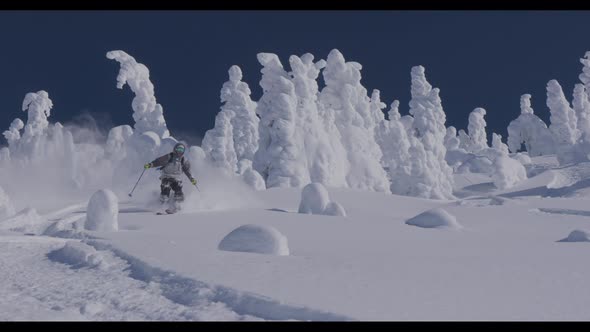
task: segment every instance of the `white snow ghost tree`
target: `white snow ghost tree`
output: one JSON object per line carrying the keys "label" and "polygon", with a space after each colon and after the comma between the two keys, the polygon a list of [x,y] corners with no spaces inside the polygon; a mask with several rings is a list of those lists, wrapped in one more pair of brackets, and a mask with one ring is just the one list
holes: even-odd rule
{"label": "white snow ghost tree", "polygon": [[133,129],[128,125],[123,125],[114,127],[109,131],[105,148],[106,157],[111,160],[116,162],[121,160],[126,157],[126,153],[125,144],[127,140],[131,137],[133,133]]}
{"label": "white snow ghost tree", "polygon": [[551,154],[555,152],[553,137],[544,121],[535,115],[531,105],[531,94],[525,94],[521,96],[520,103],[521,113],[517,119],[511,121],[507,129],[508,133],[507,143],[510,151],[516,153],[521,149],[523,143],[529,156],[533,157],[543,155]]}
{"label": "white snow ghost tree", "polygon": [[459,147],[459,148],[467,151],[471,145],[471,140],[468,134],[462,129],[460,129],[458,133]]}
{"label": "white snow ghost tree", "polygon": [[580,136],[583,141],[588,142],[590,141],[590,103],[586,89],[583,84],[576,84],[574,89],[572,106],[576,114],[577,122],[577,128],[580,132]]}
{"label": "white snow ghost tree", "polygon": [[213,165],[222,169],[231,174],[235,173],[237,170],[237,156],[234,149],[233,132],[231,121],[235,113],[230,109],[222,109],[216,116],[214,128],[207,131],[201,145]]}
{"label": "white snow ghost tree", "polygon": [[561,87],[556,80],[550,80],[547,85],[547,105],[550,109],[551,115],[550,119],[551,123],[549,127],[554,136],[555,143],[561,146],[571,146],[576,142],[578,137],[577,124],[577,119],[574,111],[570,106],[564,95]]}
{"label": "white snow ghost tree", "polygon": [[360,84],[362,66],[356,62],[345,62],[343,55],[335,48],[329,53],[323,75],[326,86],[322,90],[320,94],[320,102],[324,109],[329,109],[334,112],[335,121],[348,160],[346,180],[350,188],[383,192],[390,192],[386,171],[381,167],[382,152],[375,140],[372,130],[367,129],[371,126],[372,120],[370,109],[370,100],[367,94],[367,90]]}
{"label": "white snow ghost tree", "polygon": [[412,181],[411,176],[410,153],[409,151],[411,143],[406,129],[401,121],[401,117],[399,113],[399,103],[396,99],[391,105],[388,114],[389,120],[384,122],[387,124],[387,129],[383,144],[383,163],[388,171],[389,177],[391,182],[390,189],[393,194],[406,195],[411,195],[411,191]]}
{"label": "white snow ghost tree", "polygon": [[415,136],[423,145],[424,155],[418,146],[411,150],[419,153],[416,155],[411,153],[414,164],[423,163],[420,167],[416,167],[421,171],[414,178],[420,191],[419,196],[437,199],[452,199],[453,180],[452,171],[445,159],[446,151],[444,140],[446,133],[445,121],[446,117],[442,107],[438,88],[433,89],[426,79],[424,67],[416,66],[411,69],[411,89],[410,114],[414,116],[413,127]]}
{"label": "white snow ghost tree", "polygon": [[339,163],[339,158],[343,157],[335,148],[331,141],[341,139],[337,136],[331,138],[330,133],[335,131],[333,119],[329,125],[324,122],[328,119],[321,117],[327,113],[319,109],[318,98],[319,93],[317,79],[321,69],[325,67],[327,61],[321,60],[315,62],[312,54],[306,53],[300,57],[293,55],[289,58],[292,79],[297,99],[296,115],[297,130],[301,131],[299,134],[303,139],[306,162],[311,182],[316,182],[328,186],[345,186],[345,173]]}
{"label": "white snow ghost tree", "polygon": [[300,187],[310,182],[310,178],[306,163],[303,142],[296,127],[297,98],[294,85],[277,56],[270,53],[259,53],[257,56],[259,63],[263,66],[260,84],[263,89],[263,94],[257,105],[257,113],[260,117],[259,128],[259,147],[254,156],[253,167],[262,175],[265,180],[267,188],[276,187]]}
{"label": "white snow ghost tree", "polygon": [[4,136],[7,142],[9,147],[16,147],[17,144],[21,137],[21,133],[20,131],[24,128],[24,124],[21,119],[17,118],[15,119],[14,119],[10,126],[8,130],[3,133]]}
{"label": "white snow ghost tree", "polygon": [[107,53],[106,58],[120,62],[120,70],[117,77],[117,88],[121,89],[127,84],[133,92],[135,96],[132,102],[133,116],[135,123],[134,127],[138,136],[148,131],[153,131],[161,138],[169,137],[169,134],[163,114],[163,107],[155,101],[154,86],[150,80],[150,76],[148,68],[144,65],[138,62],[131,56],[125,52],[120,50],[115,50]]}
{"label": "white snow ghost tree", "polygon": [[447,153],[450,150],[455,150],[459,148],[460,142],[458,138],[457,137],[457,131],[455,127],[454,126],[451,126],[447,127],[445,136],[444,141],[445,148],[447,149]]}
{"label": "white snow ghost tree", "polygon": [[233,116],[230,121],[232,128],[234,149],[238,161],[245,159],[252,161],[255,153],[258,148],[258,130],[259,120],[256,114],[256,103],[250,99],[251,91],[247,83],[242,81],[243,75],[239,66],[234,65],[229,68],[229,81],[224,83],[220,94],[221,102],[224,103],[221,110],[229,110],[233,112]]}
{"label": "white snow ghost tree", "polygon": [[486,114],[485,109],[481,108],[476,108],[470,113],[469,118],[468,129],[468,133],[470,140],[470,145],[468,151],[475,153],[484,149],[488,148],[487,140],[486,127],[486,122],[484,118]]}
{"label": "white snow ghost tree", "polygon": [[509,155],[509,150],[507,145],[502,142],[502,136],[498,134],[494,133],[492,133],[492,148],[500,152],[505,155]]}

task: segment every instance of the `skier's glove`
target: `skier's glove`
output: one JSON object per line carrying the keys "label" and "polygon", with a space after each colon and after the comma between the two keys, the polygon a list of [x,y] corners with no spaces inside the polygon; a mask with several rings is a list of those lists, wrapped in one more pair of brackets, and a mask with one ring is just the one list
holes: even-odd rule
{"label": "skier's glove", "polygon": [[195,178],[191,178],[190,180],[193,185],[196,185],[197,184],[197,180]]}
{"label": "skier's glove", "polygon": [[148,169],[152,167],[152,164],[150,163],[148,163],[144,165],[144,169]]}

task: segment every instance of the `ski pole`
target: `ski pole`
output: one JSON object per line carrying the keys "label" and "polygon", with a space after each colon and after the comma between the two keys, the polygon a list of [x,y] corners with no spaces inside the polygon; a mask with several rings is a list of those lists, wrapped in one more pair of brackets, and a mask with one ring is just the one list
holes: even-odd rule
{"label": "ski pole", "polygon": [[139,178],[137,182],[133,188],[131,192],[130,194],[129,192],[129,197],[132,197],[132,195],[139,182],[143,175],[146,169],[144,167],[144,169]]}

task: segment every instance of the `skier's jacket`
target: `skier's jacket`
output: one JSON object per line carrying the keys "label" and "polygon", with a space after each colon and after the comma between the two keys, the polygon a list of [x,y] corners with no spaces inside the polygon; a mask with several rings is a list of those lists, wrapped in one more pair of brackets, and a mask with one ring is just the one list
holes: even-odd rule
{"label": "skier's jacket", "polygon": [[160,179],[171,178],[180,181],[183,172],[190,179],[192,179],[192,176],[190,172],[190,163],[184,156],[178,157],[174,152],[167,154],[160,157],[151,162],[152,167],[159,167],[162,172]]}

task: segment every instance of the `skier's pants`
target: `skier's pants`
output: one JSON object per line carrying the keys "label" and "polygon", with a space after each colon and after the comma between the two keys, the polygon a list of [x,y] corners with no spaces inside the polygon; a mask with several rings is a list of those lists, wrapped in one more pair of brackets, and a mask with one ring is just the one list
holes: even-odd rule
{"label": "skier's pants", "polygon": [[182,181],[171,178],[163,178],[161,184],[161,196],[165,197],[169,197],[170,195],[170,191],[173,190],[174,192],[174,196],[176,201],[183,201],[184,199],[184,195],[182,191]]}

